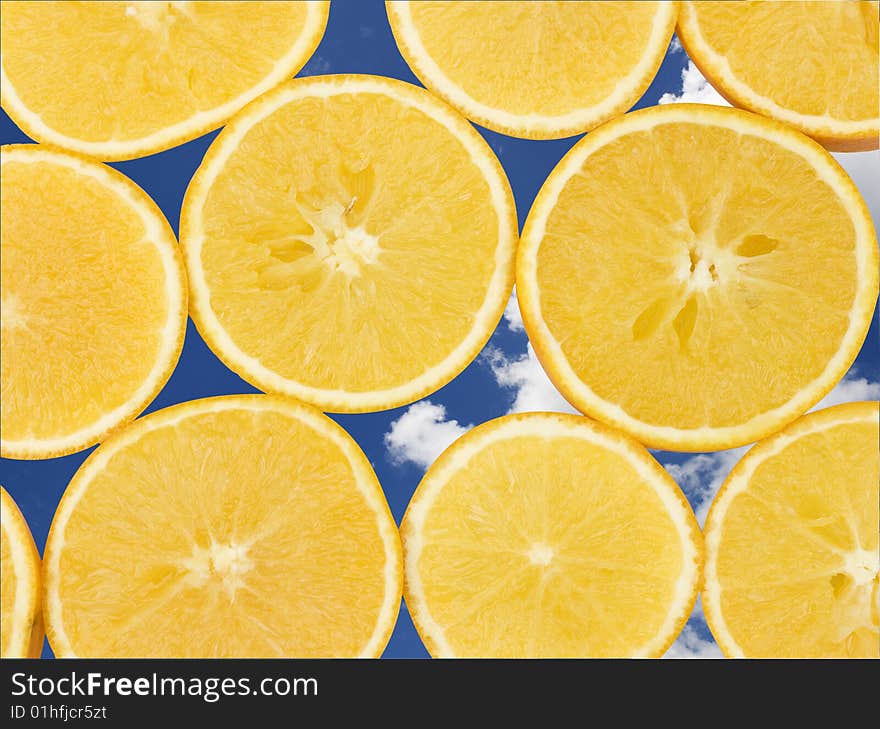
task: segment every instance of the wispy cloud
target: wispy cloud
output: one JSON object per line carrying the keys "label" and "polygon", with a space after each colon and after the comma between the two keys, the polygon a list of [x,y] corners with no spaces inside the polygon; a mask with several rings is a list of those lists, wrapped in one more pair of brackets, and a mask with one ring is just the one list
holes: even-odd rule
{"label": "wispy cloud", "polygon": [[732,468],[741,458],[750,446],[743,447],[712,453],[703,453],[689,457],[681,463],[663,463],[664,467],[679,485],[693,507],[700,525],[704,524],[708,509],[715,495]]}
{"label": "wispy cloud", "polygon": [[673,35],[668,49],[668,53],[674,54],[683,52],[683,47],[677,35]]}
{"label": "wispy cloud", "polygon": [[[880,151],[875,150],[864,152],[833,153],[833,156],[855,182],[867,204],[876,229],[880,230]],[[660,104],[691,102],[727,106],[731,106],[708,82],[693,62],[689,60],[687,65],[682,71],[682,86],[680,91],[664,93],[657,102]],[[670,49],[671,54],[681,50],[681,44],[674,37]]]}
{"label": "wispy cloud", "polygon": [[455,419],[447,419],[445,406],[425,400],[413,404],[396,420],[391,423],[390,430],[384,435],[384,441],[390,461],[396,465],[411,462],[425,469],[453,442],[473,426],[469,425],[463,426]]}
{"label": "wispy cloud", "polygon": [[665,654],[664,658],[722,658],[723,654],[713,639],[706,623],[700,598],[698,599],[688,622],[675,642]]}
{"label": "wispy cloud", "polygon": [[504,312],[503,317],[507,324],[508,329],[515,332],[520,332],[524,331],[524,326],[523,321],[519,307],[515,288],[514,287]]}
{"label": "wispy cloud", "polygon": [[880,230],[880,150],[863,152],[837,153],[833,155],[840,165],[844,168],[861,192],[869,209],[876,230]]}
{"label": "wispy cloud", "polygon": [[330,73],[332,68],[332,64],[330,60],[317,54],[312,56],[299,73],[298,76],[303,77],[309,76],[322,75]]}
{"label": "wispy cloud", "polygon": [[[699,524],[703,525],[710,505],[719,488],[731,470],[751,446],[747,445],[736,449],[694,455],[679,464],[673,463],[663,464],[666,469],[684,491],[694,508]],[[707,627],[700,600],[698,600],[690,619],[675,643],[666,654],[666,658],[714,658],[722,656]],[[854,368],[814,409],[822,408],[846,402],[880,398],[880,382],[874,382],[859,376]]]}
{"label": "wispy cloud", "polygon": [[[703,525],[710,505],[719,488],[733,467],[751,446],[747,445],[739,448],[711,453],[703,453],[691,456],[680,463],[663,463],[666,469],[683,490],[693,507],[699,523]],[[859,376],[856,370],[852,369],[841,381],[814,409],[820,409],[847,402],[880,399],[880,382],[874,382]]]}
{"label": "wispy cloud", "polygon": [[693,62],[689,60],[687,65],[682,71],[682,87],[680,93],[666,92],[660,98],[657,104],[682,103],[700,103],[727,106],[731,106],[707,81]]}
{"label": "wispy cloud", "polygon": [[832,391],[815,406],[813,410],[822,409],[843,403],[867,400],[880,400],[880,382],[873,382],[864,377],[859,377],[856,370],[852,369],[838,384]]}
{"label": "wispy cloud", "polygon": [[573,413],[577,412],[562,396],[549,379],[539,363],[531,343],[529,343],[525,354],[512,357],[498,348],[488,347],[481,356],[481,360],[490,367],[497,384],[514,393],[514,399],[508,413],[544,411]]}

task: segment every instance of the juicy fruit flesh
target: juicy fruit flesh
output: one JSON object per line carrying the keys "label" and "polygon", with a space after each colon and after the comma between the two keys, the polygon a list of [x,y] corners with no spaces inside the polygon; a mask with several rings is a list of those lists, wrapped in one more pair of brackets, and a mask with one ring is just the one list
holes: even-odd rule
{"label": "juicy fruit flesh", "polygon": [[0,559],[0,658],[29,658],[38,657],[42,648],[43,636],[40,606],[39,557],[27,524],[17,506],[4,488],[0,487]]}
{"label": "juicy fruit flesh", "polygon": [[658,494],[624,457],[578,438],[523,436],[496,441],[476,453],[442,485],[426,516],[419,541],[423,543],[416,568],[421,576],[425,603],[434,622],[443,627],[446,641],[458,657],[631,656],[655,639],[669,612],[686,561],[680,535]]}
{"label": "juicy fruit flesh", "polygon": [[[550,3],[496,2],[410,2],[409,9],[413,24],[428,55],[452,82],[479,103],[519,115],[558,116],[599,104],[616,91],[619,81],[635,70],[651,37],[659,2]],[[560,55],[560,46],[569,50]]]}
{"label": "juicy fruit flesh", "polygon": [[[578,377],[602,398],[645,423],[683,428],[735,426],[785,403],[823,372],[849,327],[858,278],[853,224],[843,203],[802,157],[769,141],[721,127],[678,122],[626,134],[593,152],[565,185],[548,219],[536,262],[542,316]],[[823,322],[823,337],[815,337],[815,321]],[[644,372],[636,379],[625,373]]]}
{"label": "juicy fruit flesh", "polygon": [[352,467],[337,443],[316,431],[308,424],[276,412],[237,409],[196,414],[146,432],[137,441],[114,454],[103,469],[92,477],[65,526],[56,580],[66,641],[77,656],[254,657],[358,656],[372,636],[385,598],[386,551],[377,524],[381,516],[358,488]]}
{"label": "juicy fruit flesh", "polygon": [[[700,33],[707,45],[726,60],[731,74],[758,94],[771,99],[781,106],[804,115],[828,116],[841,120],[860,120],[878,118],[878,2],[693,2]],[[768,65],[792,70],[786,73],[767,73]]]}
{"label": "juicy fruit flesh", "polygon": [[13,610],[15,602],[17,576],[14,562],[11,556],[11,545],[5,529],[1,529],[0,534],[0,579],[0,605],[4,608],[0,612],[0,656],[9,656],[13,635]]}
{"label": "juicy fruit flesh", "polygon": [[[141,138],[233,100],[263,80],[290,49],[304,27],[308,11],[305,3],[277,2],[246,3],[186,2],[3,2],[2,25],[4,70],[26,108],[36,111],[47,126],[73,138],[93,142]],[[80,108],[87,98],[95,113],[71,113],[71,108]],[[47,57],[65,72],[45,74]]]}
{"label": "juicy fruit flesh", "polygon": [[2,283],[2,406],[3,437],[11,441],[58,438],[76,433],[127,402],[147,378],[155,364],[168,314],[165,270],[161,258],[139,215],[113,190],[92,177],[52,162],[11,160],[2,164],[2,212],[3,238],[0,271]]}
{"label": "juicy fruit flesh", "polygon": [[[205,234],[201,258],[215,316],[237,346],[272,371],[310,387],[362,393],[402,385],[443,361],[470,333],[495,271],[500,222],[490,198],[489,184],[462,144],[445,127],[418,110],[382,94],[360,93],[298,99],[280,108],[250,128],[207,193],[202,215]],[[338,346],[342,341],[355,358],[340,358]]]}
{"label": "juicy fruit flesh", "polygon": [[735,496],[724,514],[717,560],[717,578],[721,588],[719,606],[730,635],[748,656],[878,657],[880,653],[880,555],[878,542],[880,463],[877,452],[878,426],[875,408],[872,421],[836,425],[802,437],[756,467],[746,490]]}

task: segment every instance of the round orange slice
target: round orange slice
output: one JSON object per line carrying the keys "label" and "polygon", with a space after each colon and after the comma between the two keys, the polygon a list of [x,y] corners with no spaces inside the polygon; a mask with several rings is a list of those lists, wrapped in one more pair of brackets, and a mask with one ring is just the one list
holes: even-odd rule
{"label": "round orange slice", "polygon": [[500,164],[481,136],[455,111],[420,88],[387,78],[351,75],[296,79],[261,97],[233,119],[210,147],[185,196],[181,221],[181,240],[190,277],[192,316],[207,344],[238,374],[262,390],[286,394],[335,412],[360,412],[387,409],[414,401],[444,386],[476,357],[500,319],[512,289],[517,227],[513,196]]}
{"label": "round orange slice", "polygon": [[0,223],[3,235],[0,244],[0,333],[2,385],[0,454],[5,457],[31,459],[61,456],[94,445],[122,424],[132,420],[156,396],[169,377],[182,349],[187,313],[185,271],[173,232],[157,206],[140,188],[116,170],[80,156],[41,145],[11,145],[0,149]]}
{"label": "round orange slice", "polygon": [[734,105],[778,119],[811,136],[830,149],[838,151],[876,150],[880,141],[880,102],[878,98],[878,29],[880,25],[880,3],[861,0],[824,0],[800,2],[682,2],[677,33],[686,51],[713,86]]}
{"label": "round orange slice", "polygon": [[343,429],[314,408],[282,398],[252,394],[196,400],[149,414],[101,445],[73,477],[55,515],[46,546],[44,572],[47,636],[56,655],[69,657],[379,657],[390,637],[401,600],[402,570],[399,536],[380,486],[364,454]]}
{"label": "round orange slice", "polygon": [[401,527],[405,566],[405,599],[416,627],[431,654],[438,657],[592,657],[661,656],[675,640],[693,608],[699,586],[703,556],[702,536],[690,506],[673,480],[640,444],[616,431],[579,416],[531,412],[499,418],[472,429],[447,449],[429,469],[412,498]]}
{"label": "round orange slice", "polygon": [[0,19],[3,41],[0,75],[3,108],[30,137],[105,160],[122,160],[151,154],[195,138],[217,127],[254,98],[298,72],[319,45],[328,18],[329,2],[107,2],[47,2],[3,1]]}
{"label": "round orange slice", "polygon": [[880,403],[862,402],[840,405],[806,415],[778,433],[754,446],[731,472],[712,503],[706,522],[707,563],[703,602],[707,621],[724,654],[734,657],[849,657],[880,658],[880,550],[878,528],[880,521]]}
{"label": "round orange slice", "polygon": [[40,558],[29,528],[18,507],[5,489],[0,485],[0,658],[39,658],[44,638],[41,604]]}
{"label": "round orange slice", "polygon": [[402,55],[425,86],[479,124],[504,134],[533,139],[561,138],[586,131],[626,111],[642,96],[657,72],[670,41],[678,11],[678,2],[420,2],[392,1],[386,3],[389,22]]}
{"label": "round orange slice", "polygon": [[525,224],[517,262],[517,291],[525,327],[539,360],[561,393],[582,412],[624,430],[651,447],[682,451],[722,450],[749,443],[776,431],[817,403],[846,374],[868,331],[878,292],[878,246],[868,209],[852,181],[823,147],[790,127],[747,111],[704,105],[682,104],[654,107],[630,113],[599,128],[575,145],[546,179]]}

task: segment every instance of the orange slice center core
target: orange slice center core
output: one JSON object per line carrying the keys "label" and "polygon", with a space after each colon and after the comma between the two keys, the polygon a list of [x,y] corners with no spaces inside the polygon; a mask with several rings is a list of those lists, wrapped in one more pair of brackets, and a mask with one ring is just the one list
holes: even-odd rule
{"label": "orange slice center core", "polygon": [[212,541],[209,547],[195,546],[191,557],[182,560],[181,565],[187,572],[188,582],[197,587],[213,587],[225,591],[231,600],[239,588],[244,586],[244,575],[252,569],[254,564],[248,556],[248,545],[232,543],[223,544]]}

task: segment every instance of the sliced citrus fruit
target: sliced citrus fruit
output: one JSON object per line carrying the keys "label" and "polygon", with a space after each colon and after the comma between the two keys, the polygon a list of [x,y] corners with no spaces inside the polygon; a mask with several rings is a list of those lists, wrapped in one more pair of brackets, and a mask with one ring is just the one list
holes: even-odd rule
{"label": "sliced citrus fruit", "polygon": [[75,474],[59,506],[47,541],[44,573],[47,634],[55,655],[89,657],[378,657],[390,637],[401,600],[402,568],[399,536],[379,484],[364,454],[342,428],[312,407],[274,396],[250,395],[211,398],[184,403],[146,416],[101,445]]}
{"label": "sliced citrus fruit", "polygon": [[580,416],[531,412],[494,419],[468,432],[447,449],[429,469],[412,498],[401,526],[405,567],[405,599],[416,626],[430,654],[439,657],[562,657],[661,656],[673,642],[689,616],[698,592],[703,555],[702,537],[692,511],[677,485],[640,444],[617,432]]}
{"label": "sliced citrus fruit", "polygon": [[706,523],[707,564],[703,603],[708,625],[725,654],[734,657],[880,657],[880,546],[878,542],[880,491],[880,409],[877,402],[847,403],[809,414],[752,448],[730,474],[712,503]]}
{"label": "sliced citrus fruit", "polygon": [[209,149],[185,196],[180,235],[190,276],[192,316],[207,343],[238,374],[261,389],[288,394],[331,411],[352,412],[385,409],[416,400],[448,382],[476,356],[499,321],[512,287],[517,229],[513,197],[502,168],[481,136],[460,116],[422,89],[394,80],[366,76],[333,76],[291,81],[264,95],[232,120]]}
{"label": "sliced citrus fruit", "polygon": [[818,402],[846,372],[866,336],[878,292],[878,242],[866,207],[852,181],[820,145],[777,121],[736,109],[684,104],[649,108],[608,123],[577,144],[550,175],[536,199],[525,226],[517,264],[517,289],[525,326],[538,357],[553,382],[573,405],[588,415],[620,427],[651,447],[690,451],[725,449],[745,444],[774,432]]}
{"label": "sliced citrus fruit", "polygon": [[18,507],[5,489],[0,485],[0,658],[35,658],[40,656],[44,636],[41,606],[40,558],[29,528]]}
{"label": "sliced citrus fruit", "polygon": [[878,2],[830,0],[799,2],[682,2],[677,32],[687,53],[710,83],[731,103],[790,124],[835,151],[876,150],[880,141],[880,103],[878,99]]}
{"label": "sliced citrus fruit", "polygon": [[254,98],[299,71],[318,46],[327,21],[329,2],[3,2],[0,26],[3,47],[0,74],[3,108],[30,137],[106,160],[128,159],[158,152],[194,138],[218,126]]}
{"label": "sliced citrus fruit", "polygon": [[414,72],[427,87],[477,123],[496,131],[519,137],[543,139],[563,137],[586,131],[629,109],[647,89],[660,66],[674,30],[678,2],[396,2],[386,2],[390,24],[401,53]]}
{"label": "sliced citrus fruit", "polygon": [[0,151],[2,170],[0,285],[0,319],[2,386],[0,451],[4,457],[32,459],[59,456],[92,446],[121,424],[134,418],[157,394],[170,375],[182,348],[187,311],[184,265],[171,228],[151,199],[124,175],[105,165],[43,145],[10,145]]}

